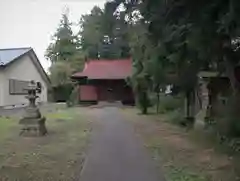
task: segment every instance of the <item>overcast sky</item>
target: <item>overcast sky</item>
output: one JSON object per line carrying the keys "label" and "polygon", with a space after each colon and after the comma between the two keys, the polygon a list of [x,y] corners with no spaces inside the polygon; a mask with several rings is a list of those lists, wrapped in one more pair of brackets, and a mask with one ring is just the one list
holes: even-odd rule
{"label": "overcast sky", "polygon": [[105,0],[0,0],[0,48],[30,47],[34,49],[44,68],[46,71],[51,64],[44,58],[44,54],[47,47],[51,40],[52,35],[54,34],[60,20],[62,12],[64,11],[65,7],[68,7],[70,11],[69,15],[70,21],[77,22],[83,14],[89,13],[94,5],[99,5],[97,6],[103,7]]}

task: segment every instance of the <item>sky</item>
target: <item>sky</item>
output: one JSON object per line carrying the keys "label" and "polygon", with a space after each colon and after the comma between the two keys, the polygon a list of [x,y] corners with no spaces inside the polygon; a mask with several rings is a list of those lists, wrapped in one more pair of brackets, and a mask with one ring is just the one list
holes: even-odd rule
{"label": "sky", "polygon": [[43,67],[47,72],[50,65],[50,62],[44,57],[45,51],[51,41],[51,39],[57,28],[61,19],[61,15],[68,6],[69,12],[69,19],[75,23],[77,23],[80,19],[81,15],[85,14],[90,12],[92,8],[96,5],[103,8],[104,4],[107,0],[0,0],[0,48],[9,48],[28,47],[32,47],[37,55]]}

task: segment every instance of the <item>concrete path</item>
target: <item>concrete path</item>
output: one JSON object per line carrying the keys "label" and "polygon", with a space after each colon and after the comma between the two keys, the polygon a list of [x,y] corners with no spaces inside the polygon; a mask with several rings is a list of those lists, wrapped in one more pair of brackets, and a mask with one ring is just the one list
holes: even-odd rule
{"label": "concrete path", "polygon": [[93,109],[93,113],[97,115],[97,123],[93,130],[92,141],[85,164],[81,173],[80,181],[164,181],[152,160],[147,152],[144,147],[142,142],[135,136],[133,128],[130,123],[123,119],[122,115],[117,108],[105,108],[103,109]]}

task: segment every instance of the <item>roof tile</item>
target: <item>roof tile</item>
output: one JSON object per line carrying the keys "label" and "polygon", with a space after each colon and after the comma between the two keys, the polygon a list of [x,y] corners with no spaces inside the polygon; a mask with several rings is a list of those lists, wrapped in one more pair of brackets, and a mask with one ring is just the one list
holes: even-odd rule
{"label": "roof tile", "polygon": [[132,73],[132,66],[131,59],[125,59],[123,60],[91,60],[86,63],[83,71],[73,74],[72,77],[79,78],[83,77],[87,77],[89,79],[124,79],[131,75]]}

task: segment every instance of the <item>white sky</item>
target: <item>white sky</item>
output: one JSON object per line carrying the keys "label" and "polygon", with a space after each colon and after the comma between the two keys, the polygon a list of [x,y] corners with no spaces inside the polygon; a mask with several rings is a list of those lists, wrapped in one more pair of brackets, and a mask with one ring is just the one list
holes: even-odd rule
{"label": "white sky", "polygon": [[51,41],[51,37],[55,32],[58,25],[60,21],[61,15],[66,6],[70,9],[69,17],[70,21],[77,23],[82,15],[90,12],[94,5],[98,5],[102,8],[106,0],[0,0],[0,48],[32,47],[37,55],[46,72],[51,63],[47,61],[44,56],[45,51]]}

